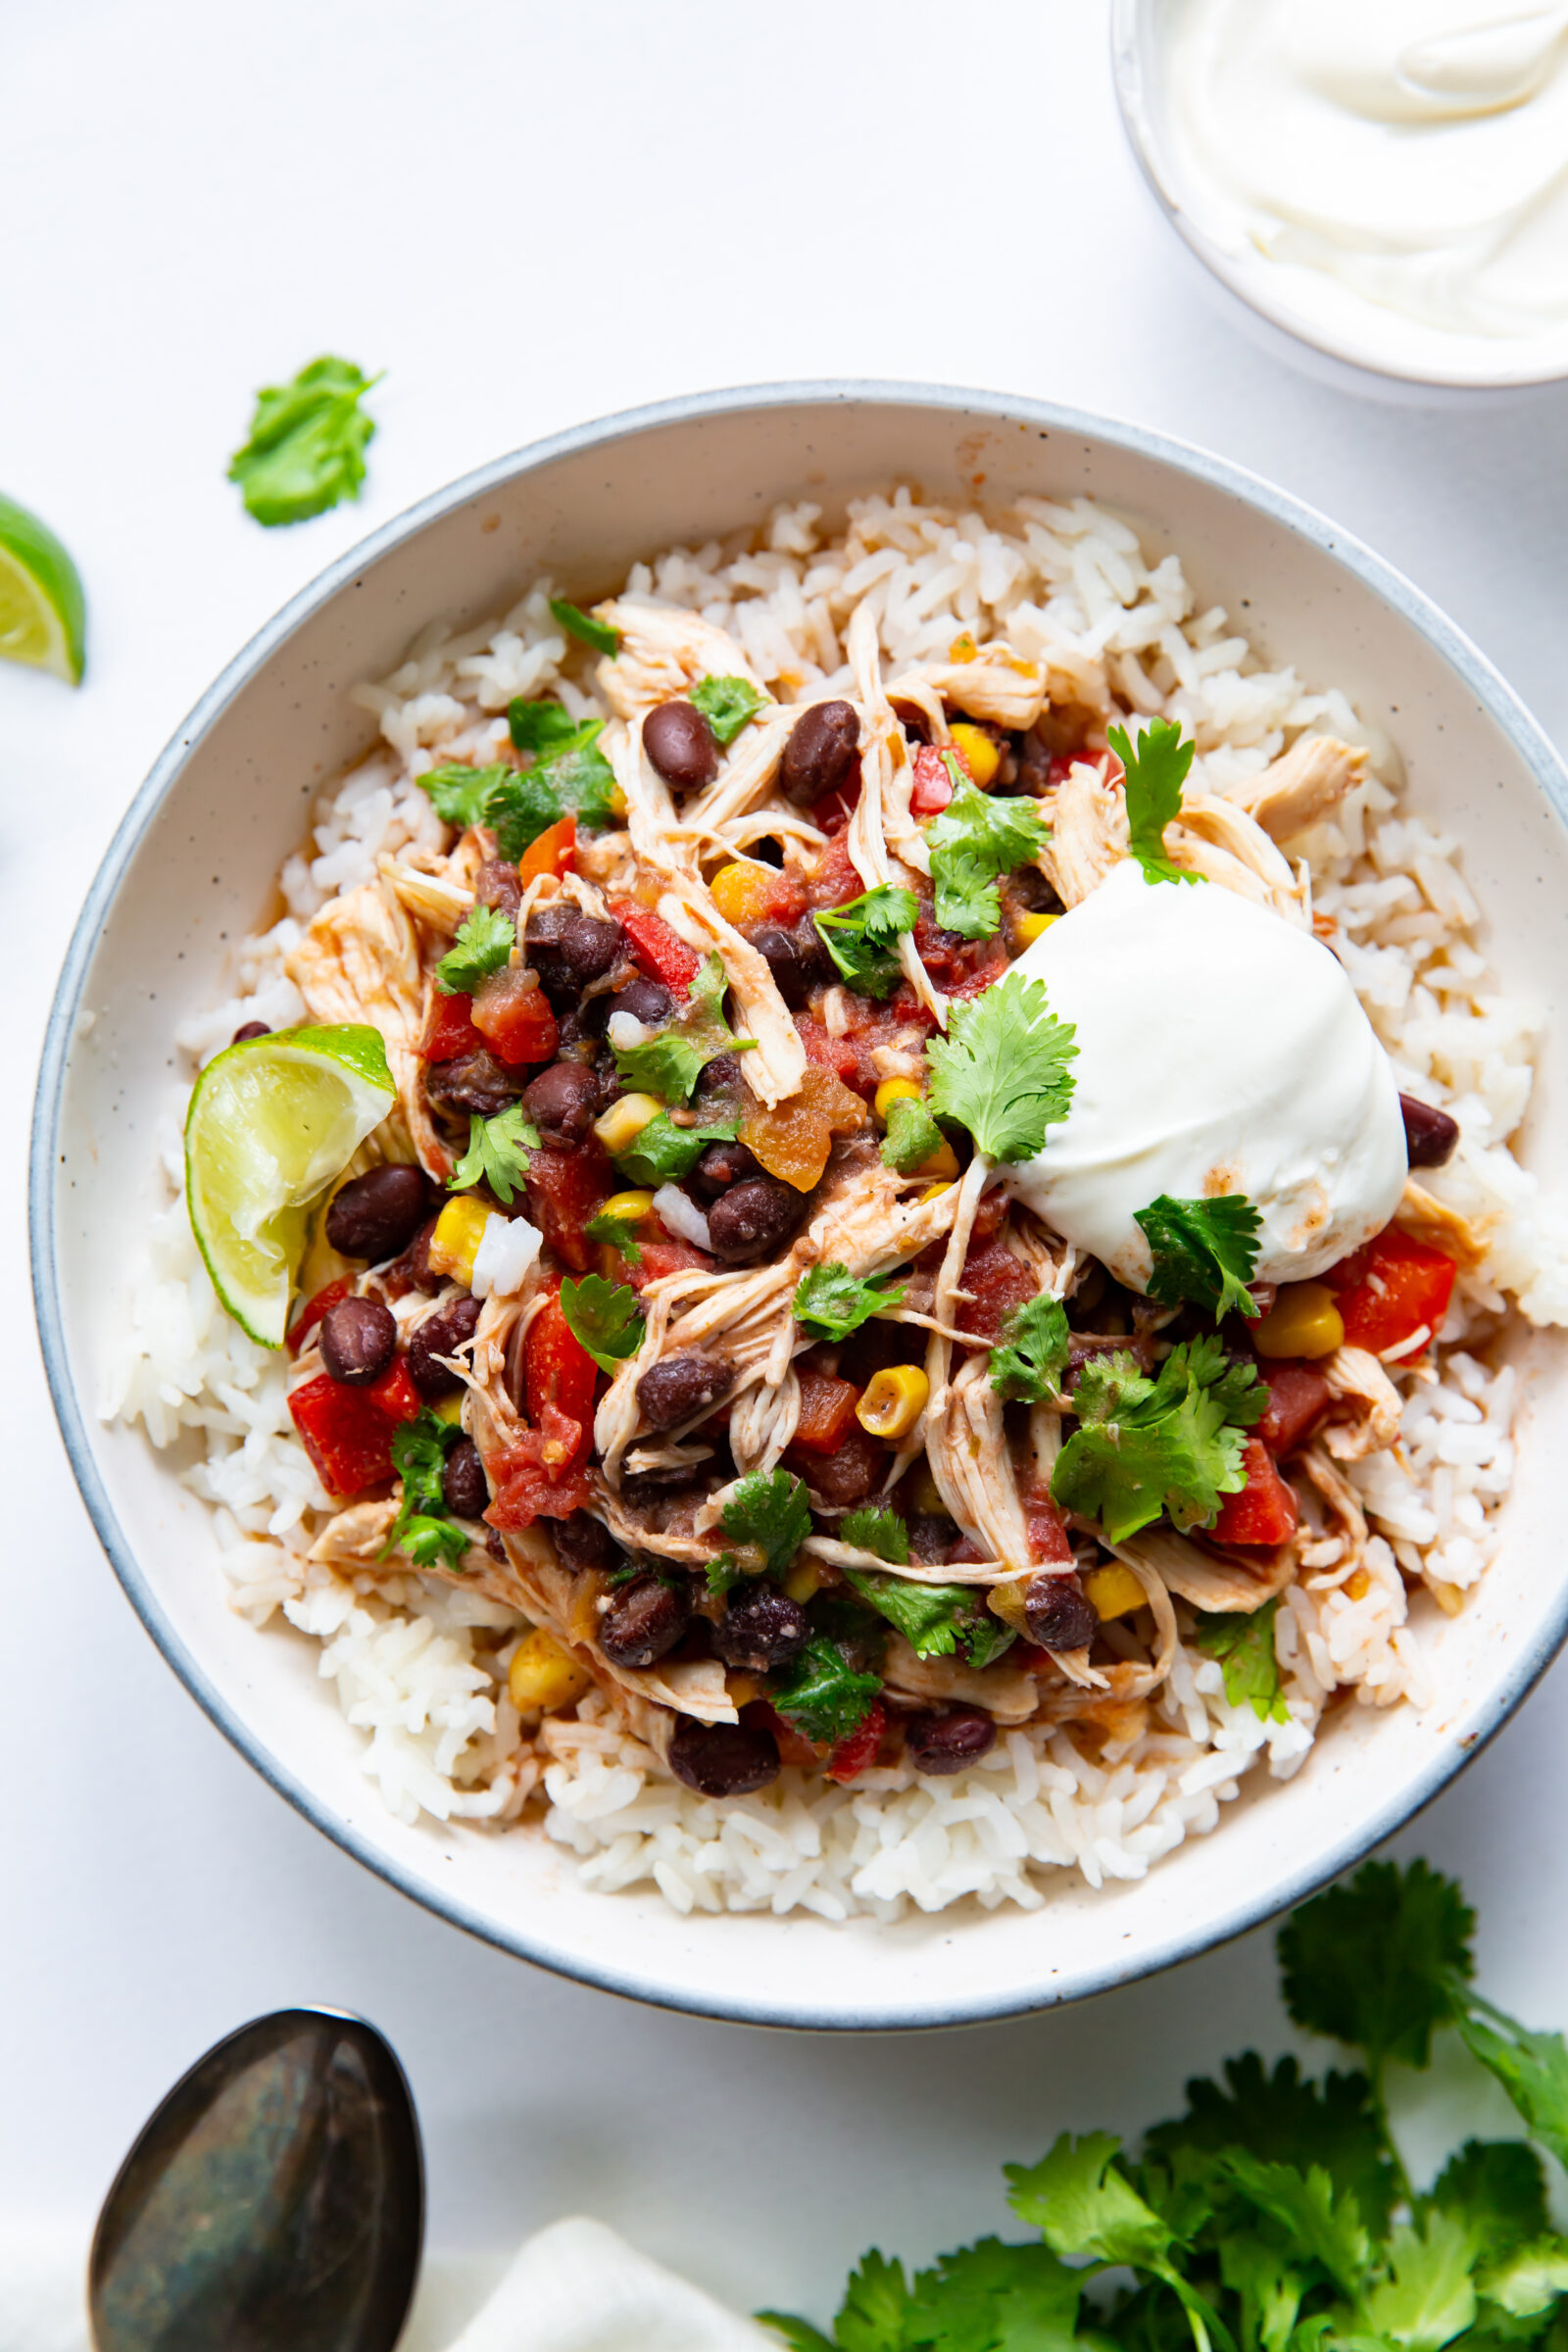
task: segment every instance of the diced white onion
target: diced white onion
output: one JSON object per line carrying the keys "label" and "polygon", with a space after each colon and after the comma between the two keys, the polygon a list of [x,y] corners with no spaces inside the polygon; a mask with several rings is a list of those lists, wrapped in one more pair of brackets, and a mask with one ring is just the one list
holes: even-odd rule
{"label": "diced white onion", "polygon": [[707,1215],[677,1186],[666,1184],[654,1193],[653,1207],[669,1233],[706,1250],[712,1248]]}
{"label": "diced white onion", "polygon": [[508,1217],[492,1212],[488,1217],[473,1262],[470,1291],[481,1299],[493,1293],[504,1298],[515,1294],[539,1254],[543,1236],[524,1216]]}
{"label": "diced white onion", "polygon": [[608,1024],[608,1037],[612,1049],[618,1052],[624,1052],[644,1043],[655,1033],[628,1011],[621,1010],[611,1013]]}

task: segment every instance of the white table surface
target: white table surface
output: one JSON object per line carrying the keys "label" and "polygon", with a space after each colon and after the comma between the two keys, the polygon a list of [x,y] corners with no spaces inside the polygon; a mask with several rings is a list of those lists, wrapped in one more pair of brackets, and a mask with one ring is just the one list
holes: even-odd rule
{"label": "white table surface", "polygon": [[[136,1625],[93,1539],[58,1443],[23,1293],[23,1133],[47,1004],[74,911],[116,821],[151,760],[211,677],[274,608],[363,533],[471,465],[577,419],[697,387],[824,373],[973,381],[1128,416],[1223,452],[1328,511],[1435,595],[1568,744],[1561,557],[1568,540],[1568,393],[1524,394],[1504,410],[1420,407],[1325,387],[1252,340],[1206,290],[1141,185],[1116,124],[1099,0],[745,0],[549,7],[532,0],[275,0],[263,10],[190,0],[0,7],[8,197],[0,259],[0,486],[46,515],[78,557],[91,606],[90,674],[82,692],[0,668],[0,916],[10,1010],[0,1040],[16,1130],[3,1171],[19,1300],[3,1365],[8,1506],[0,2042],[0,2213],[81,2229],[153,2100],[207,2044],[249,2015],[295,2000],[351,2004],[384,2028],[409,2065],[427,2133],[435,2248],[502,2249],[545,2219],[585,2208],[732,2301],[828,2308],[848,2262],[872,2239],[919,2258],[1004,2221],[998,2167],[1069,2126],[1137,2125],[1171,2109],[1186,2074],[1251,2040],[1281,2044],[1268,1935],[1071,2012],[935,2037],[785,2036],[654,2013],[533,1972],[425,1916],[342,1856],[267,1790],[185,1696]],[[1398,1843],[1458,1872],[1481,1909],[1488,1988],[1537,2023],[1568,2024],[1568,1886],[1558,1867],[1568,1685],[1561,1667],[1493,1748]],[[222,476],[257,387],[328,348],[387,369],[364,500],[292,531],[257,528]]]}

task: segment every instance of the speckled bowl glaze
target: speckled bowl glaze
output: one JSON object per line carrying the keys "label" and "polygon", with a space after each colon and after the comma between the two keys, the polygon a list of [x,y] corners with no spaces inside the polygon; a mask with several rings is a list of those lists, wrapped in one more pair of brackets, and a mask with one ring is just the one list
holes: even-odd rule
{"label": "speckled bowl glaze", "polygon": [[[759,520],[776,500],[809,497],[835,515],[851,494],[906,481],[943,500],[1091,495],[1129,514],[1154,551],[1179,550],[1200,600],[1239,608],[1261,654],[1342,686],[1401,744],[1415,807],[1461,834],[1505,985],[1554,1004],[1568,929],[1568,777],[1535,723],[1480,655],[1406,581],[1320,517],[1221,461],[1131,427],[1009,398],[924,386],[819,383],[708,395],[589,424],[499,461],[423,503],[330,568],[242,652],[179,729],[129,810],[87,899],[59,985],[42,1065],[33,1141],[31,1242],[47,1370],[72,1461],[99,1536],[147,1630],[194,1697],[270,1784],[347,1851],[445,1919],[541,1966],[651,2002],[760,2024],[850,2029],[955,2025],[1079,1998],[1197,1954],[1299,1899],[1408,1820],[1517,1707],[1568,1631],[1568,1583],[1551,1466],[1568,1442],[1568,1398],[1558,1346],[1527,1339],[1531,1403],[1502,1554],[1462,1618],[1429,1625],[1437,1698],[1427,1710],[1345,1708],[1290,1785],[1259,1785],[1143,1880],[1096,1891],[1063,1872],[1039,1912],[956,1910],[888,1928],[767,1915],[679,1917],[649,1889],[607,1898],[580,1886],[572,1858],[537,1834],[396,1822],[361,1770],[361,1744],[317,1678],[318,1649],[285,1630],[259,1634],[229,1610],[209,1515],[134,1430],[101,1425],[97,1413],[130,1262],[161,1189],[155,1131],[181,1092],[170,1039],[178,1020],[220,996],[225,944],[255,926],[320,783],[367,749],[372,728],[347,690],[392,667],[415,631],[437,614],[465,623],[500,609],[542,568],[584,602],[611,589],[636,556]],[[1538,1169],[1568,1157],[1568,1024],[1554,1023],[1523,1150]]]}

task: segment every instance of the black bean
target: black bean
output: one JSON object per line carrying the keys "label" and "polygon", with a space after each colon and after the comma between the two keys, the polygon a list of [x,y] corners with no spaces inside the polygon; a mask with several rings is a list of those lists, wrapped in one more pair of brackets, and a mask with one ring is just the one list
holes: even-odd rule
{"label": "black bean", "polygon": [[586,986],[609,973],[626,948],[625,935],[620,923],[590,916],[573,907],[557,902],[528,918],[524,945],[528,963],[538,973],[542,987],[557,1010],[575,1008]]}
{"label": "black bean", "polygon": [[709,1123],[733,1107],[744,1094],[739,1055],[723,1053],[708,1063],[699,1077],[692,1102],[701,1123]]}
{"label": "black bean", "polygon": [[433,1215],[426,1220],[407,1249],[383,1271],[381,1279],[390,1298],[401,1298],[411,1290],[432,1293],[441,1287],[442,1278],[432,1272],[429,1261],[429,1251],[439,1215]]}
{"label": "black bean", "polygon": [[455,1517],[475,1520],[481,1517],[489,1501],[489,1487],[478,1447],[471,1439],[465,1437],[450,1451],[445,1462],[442,1479],[442,1497],[447,1511]]}
{"label": "black bean", "polygon": [[671,1740],[667,1758],[672,1772],[685,1785],[709,1797],[731,1797],[751,1793],[772,1783],[780,1769],[777,1740],[768,1729],[747,1725],[704,1725],[682,1717]]}
{"label": "black bean", "polygon": [[345,1184],[333,1198],[326,1216],[326,1236],[330,1246],[344,1256],[379,1263],[406,1250],[423,1221],[429,1205],[430,1185],[420,1168],[401,1163],[387,1163],[368,1170]]}
{"label": "black bean", "polygon": [[243,1024],[234,1031],[231,1043],[237,1044],[271,1033],[270,1024],[260,1021],[251,1021]]}
{"label": "black bean", "polygon": [[995,1726],[991,1717],[978,1708],[958,1704],[942,1713],[926,1712],[907,1718],[905,1728],[906,1747],[917,1771],[930,1776],[944,1777],[956,1774],[987,1753],[995,1741]]}
{"label": "black bean", "polygon": [[638,1406],[643,1417],[654,1429],[664,1430],[680,1425],[722,1397],[733,1384],[733,1368],[727,1363],[699,1351],[689,1351],[662,1358],[641,1377],[637,1385]]}
{"label": "black bean", "polygon": [[522,890],[520,878],[516,866],[505,860],[497,858],[484,860],[479,867],[475,879],[475,895],[479,904],[510,916],[514,920],[520,908]]}
{"label": "black bean", "polygon": [[707,1147],[697,1162],[690,1180],[692,1187],[703,1199],[710,1201],[734,1185],[760,1173],[758,1161],[748,1147],[736,1140],[717,1142]]}
{"label": "black bean", "polygon": [[660,981],[640,976],[632,979],[608,1002],[610,1012],[625,1011],[647,1026],[657,1026],[669,1018],[674,1010],[674,1001],[670,991]]}
{"label": "black bean", "polygon": [[614,1544],[603,1523],[586,1511],[580,1509],[567,1517],[549,1524],[560,1565],[575,1574],[591,1570],[605,1571],[611,1568],[616,1556]]}
{"label": "black bean", "polygon": [[1099,1618],[1075,1572],[1038,1574],[1024,1587],[1023,1597],[1030,1638],[1040,1647],[1061,1651],[1077,1650],[1092,1642],[1098,1628]]}
{"label": "black bean", "polygon": [[780,1245],[797,1228],[807,1206],[804,1195],[773,1177],[757,1176],[735,1184],[721,1196],[709,1212],[709,1229],[714,1253],[730,1262],[765,1254]]}
{"label": "black bean", "polygon": [[413,1384],[424,1399],[433,1401],[457,1392],[464,1384],[444,1365],[435,1357],[453,1355],[473,1337],[480,1314],[480,1300],[466,1296],[425,1319],[413,1332],[405,1360]]}
{"label": "black bean", "polygon": [[683,790],[705,787],[718,774],[718,747],[706,718],[689,701],[677,700],[661,705],[647,714],[643,729],[643,747],[652,764],[667,782]]}
{"label": "black bean", "polygon": [[425,1091],[430,1102],[483,1117],[496,1116],[521,1096],[525,1082],[520,1073],[504,1066],[485,1050],[481,1049],[456,1059],[426,1066]]}
{"label": "black bean", "polygon": [[712,1645],[721,1659],[730,1667],[759,1674],[780,1668],[795,1658],[807,1643],[808,1628],[805,1610],[770,1579],[750,1580],[730,1592],[725,1613],[712,1628]]}
{"label": "black bean", "polygon": [[558,1061],[535,1078],[524,1091],[523,1103],[544,1144],[564,1151],[582,1143],[599,1109],[600,1090],[593,1071],[580,1062]]}
{"label": "black bean", "polygon": [[1399,1100],[1407,1147],[1407,1164],[1412,1168],[1436,1168],[1445,1165],[1451,1156],[1459,1136],[1458,1124],[1447,1113],[1417,1099],[1401,1094]]}
{"label": "black bean", "polygon": [[793,1011],[805,1008],[813,987],[827,983],[833,976],[833,967],[814,925],[808,916],[791,931],[772,923],[757,926],[750,934],[751,943],[765,959],[782,1000]]}
{"label": "black bean", "polygon": [[1015,794],[1042,797],[1050,788],[1050,778],[1054,755],[1050,746],[1032,730],[1026,733],[1015,734],[1012,740],[1017,764],[1013,787]]}
{"label": "black bean", "polygon": [[646,1667],[667,1653],[684,1637],[690,1618],[690,1600],[684,1585],[671,1585],[650,1575],[622,1590],[598,1625],[598,1640],[605,1656],[613,1664],[625,1668]]}
{"label": "black bean", "polygon": [[382,1375],[395,1353],[398,1326],[388,1306],[368,1298],[348,1298],[334,1303],[322,1316],[318,1332],[318,1344],[324,1367],[333,1380],[353,1386],[369,1386]]}
{"label": "black bean", "polygon": [[911,1556],[925,1563],[936,1565],[946,1564],[959,1540],[959,1532],[955,1522],[944,1513],[915,1512],[906,1522]]}
{"label": "black bean", "polygon": [[857,763],[859,738],[859,718],[851,705],[841,700],[811,705],[795,724],[782,755],[778,779],[785,794],[799,803],[812,803],[849,783]]}

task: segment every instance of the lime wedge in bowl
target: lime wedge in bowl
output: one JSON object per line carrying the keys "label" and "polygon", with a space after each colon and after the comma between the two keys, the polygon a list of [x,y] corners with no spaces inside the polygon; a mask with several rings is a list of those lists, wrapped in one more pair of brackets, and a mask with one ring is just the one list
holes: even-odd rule
{"label": "lime wedge in bowl", "polygon": [[0,658],[43,668],[72,684],[80,683],[84,664],[85,602],[81,581],[70,555],[50,530],[27,511],[0,494]]}
{"label": "lime wedge in bowl", "polygon": [[307,1238],[308,1210],[394,1105],[395,1092],[379,1032],[368,1026],[348,1024],[278,1031],[233,1045],[213,1058],[196,1080],[185,1126],[186,1191],[192,1228],[220,1299],[253,1340],[272,1348],[283,1343],[293,1280]]}

